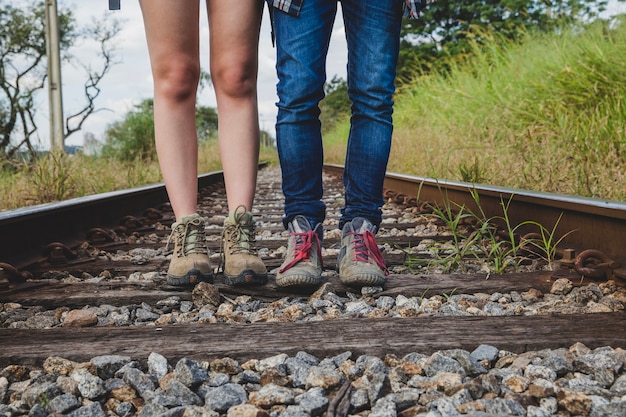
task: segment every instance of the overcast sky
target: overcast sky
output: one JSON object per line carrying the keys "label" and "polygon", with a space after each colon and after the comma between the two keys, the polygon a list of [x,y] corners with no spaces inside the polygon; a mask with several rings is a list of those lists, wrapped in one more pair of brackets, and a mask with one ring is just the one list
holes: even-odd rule
{"label": "overcast sky", "polygon": [[[97,109],[104,109],[90,116],[83,126],[82,131],[75,133],[66,140],[66,145],[82,145],[84,133],[92,133],[97,138],[102,138],[107,125],[123,119],[124,115],[142,100],[153,96],[153,88],[141,13],[137,0],[121,0],[122,6],[120,11],[108,11],[108,0],[57,0],[58,7],[71,8],[79,24],[87,24],[93,19],[100,19],[109,14],[120,20],[122,29],[118,37],[116,54],[119,62],[112,68],[100,85],[101,93],[95,103]],[[275,52],[271,41],[268,15],[265,9],[261,28],[258,96],[261,128],[274,133],[274,123],[276,115],[276,98]],[[84,70],[64,64],[61,71],[63,87],[63,103],[65,116],[75,113],[84,106],[85,102],[82,88],[85,79]],[[345,78],[346,66],[344,25],[339,17],[335,22],[327,67],[328,80],[337,75]],[[48,148],[49,136],[48,100],[46,92],[39,97],[38,122],[41,147]],[[98,68],[98,45],[94,43],[84,43],[73,47],[72,54],[85,64],[90,64]],[[205,2],[201,1],[202,6],[201,31],[201,65],[208,73],[208,26],[206,20]],[[198,100],[202,105],[216,107],[214,91],[208,87],[201,91]],[[611,9],[614,13],[618,11],[626,12],[626,7],[623,3]]]}

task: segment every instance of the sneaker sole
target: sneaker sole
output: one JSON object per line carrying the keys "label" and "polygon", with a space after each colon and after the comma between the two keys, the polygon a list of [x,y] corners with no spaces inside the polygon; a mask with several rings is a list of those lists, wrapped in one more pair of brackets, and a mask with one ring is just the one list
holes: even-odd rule
{"label": "sneaker sole", "polygon": [[283,288],[290,287],[308,287],[319,286],[322,281],[321,277],[304,276],[300,275],[294,276],[285,276],[276,278],[276,285]]}
{"label": "sneaker sole", "polygon": [[387,278],[376,275],[366,275],[344,276],[339,275],[339,279],[341,283],[347,286],[361,286],[359,287],[368,286],[383,286]]}
{"label": "sneaker sole", "polygon": [[224,275],[222,279],[223,283],[230,286],[248,286],[265,285],[267,282],[267,274],[258,274],[251,270],[244,270],[238,275]]}
{"label": "sneaker sole", "polygon": [[174,286],[195,286],[197,283],[202,282],[213,283],[213,274],[203,274],[198,270],[189,270],[184,276],[177,276],[167,273],[167,284]]}

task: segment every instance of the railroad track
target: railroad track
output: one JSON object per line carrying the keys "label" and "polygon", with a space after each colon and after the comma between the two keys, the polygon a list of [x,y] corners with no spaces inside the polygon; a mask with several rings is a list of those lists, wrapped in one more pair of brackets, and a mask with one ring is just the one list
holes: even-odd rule
{"label": "railroad track", "polygon": [[[235,311],[246,301],[269,306],[324,299],[331,293],[357,305],[360,300],[432,300],[441,304],[454,297],[501,294],[551,294],[557,280],[568,280],[574,287],[623,286],[626,276],[626,248],[622,241],[626,233],[626,204],[568,198],[456,183],[446,183],[391,174],[387,177],[385,216],[378,239],[392,273],[385,288],[361,294],[338,283],[334,272],[339,237],[336,230],[342,196],[341,167],[325,166],[325,198],[329,208],[324,245],[325,286],[314,294],[288,292],[273,285],[273,270],[280,265],[287,237],[281,224],[282,202],[277,168],[261,166],[255,209],[259,228],[258,244],[271,276],[268,285],[249,289],[222,285],[218,277],[212,289],[231,310],[221,315],[217,304],[211,320],[146,322],[132,326],[101,319],[89,326],[69,327],[61,319],[67,312],[97,306],[141,306],[148,310],[168,299],[183,305],[195,305],[204,294],[166,286],[164,272],[169,264],[165,244],[174,218],[161,185],[8,212],[0,213],[0,305],[4,305],[0,333],[0,367],[16,364],[39,366],[49,357],[60,356],[80,363],[102,354],[123,355],[143,362],[153,352],[158,352],[174,363],[183,358],[210,360],[226,357],[242,362],[283,353],[292,356],[303,351],[323,359],[348,351],[355,355],[394,356],[458,349],[471,351],[484,343],[512,353],[568,348],[579,342],[591,349],[607,346],[626,349],[626,323],[622,299],[617,297],[609,313],[603,308],[592,314],[581,308],[543,314],[446,314],[438,310],[397,309],[393,318],[373,308],[337,317],[317,315],[315,321],[301,309],[291,317],[283,311],[280,316],[260,316]],[[408,262],[429,260],[427,255],[411,252],[427,241],[444,245],[452,239],[438,219],[422,215],[433,205],[458,210],[460,206],[489,217],[501,217],[504,202],[511,225],[530,220],[546,226],[556,237],[564,236],[558,251],[562,266],[554,271],[528,267],[498,275],[477,267],[465,273],[446,273],[426,268],[416,270],[406,267]],[[222,222],[227,210],[220,171],[200,177],[200,211],[209,219],[208,244],[217,265]],[[57,317],[50,326],[30,326],[15,318],[10,308],[21,311],[32,309]],[[529,226],[515,231],[521,234],[534,232]],[[464,230],[471,236],[471,221]]]}

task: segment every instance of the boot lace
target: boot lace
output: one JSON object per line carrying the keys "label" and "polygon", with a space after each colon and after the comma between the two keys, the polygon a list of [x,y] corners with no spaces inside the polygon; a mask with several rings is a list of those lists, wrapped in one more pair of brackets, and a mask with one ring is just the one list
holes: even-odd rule
{"label": "boot lace", "polygon": [[[224,253],[224,242],[227,241],[230,254],[256,254],[256,250],[254,249],[255,237],[255,224],[252,222],[249,223],[241,221],[244,215],[246,215],[246,210],[244,206],[239,206],[235,211],[234,217],[235,223],[233,224],[228,224],[224,229],[222,237],[222,248],[221,252]],[[243,208],[243,212],[239,210]]]}
{"label": "boot lace", "polygon": [[374,260],[375,264],[387,275],[389,275],[389,271],[385,264],[381,251],[376,243],[374,234],[368,230],[362,233],[348,232],[348,235],[353,235],[354,254],[353,261],[368,262],[370,258]]}
{"label": "boot lace", "polygon": [[206,253],[204,221],[200,218],[197,218],[178,225],[171,232],[166,245],[166,252],[171,241],[174,240],[176,253],[177,256],[186,256],[193,253],[200,254]]}
{"label": "boot lace", "polygon": [[306,262],[310,261],[312,247],[314,241],[317,242],[317,250],[318,258],[322,263],[321,248],[320,241],[318,235],[312,230],[300,233],[290,233],[290,237],[295,237],[296,241],[294,249],[294,254],[293,259],[279,270],[280,274],[291,268],[302,261]]}

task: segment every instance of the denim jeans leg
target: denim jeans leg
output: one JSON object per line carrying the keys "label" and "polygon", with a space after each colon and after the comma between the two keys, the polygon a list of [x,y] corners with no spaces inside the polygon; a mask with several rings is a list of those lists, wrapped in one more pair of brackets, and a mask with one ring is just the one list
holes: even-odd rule
{"label": "denim jeans leg", "polygon": [[393,99],[402,17],[402,2],[397,0],[341,0],[348,50],[348,91],[352,104],[351,125],[349,135],[344,174],[345,198],[346,204],[342,212],[340,226],[356,217],[365,217],[378,227],[382,219],[383,184],[391,147]]}
{"label": "denim jeans leg", "polygon": [[276,38],[277,70],[278,80],[277,91],[279,100],[276,126],[277,146],[282,172],[282,186],[285,199],[285,214],[283,220],[285,226],[297,215],[305,216],[313,227],[324,220],[326,207],[322,200],[323,192],[322,178],[323,158],[319,103],[324,98],[324,85],[326,78],[326,59],[333,24],[337,9],[336,0],[306,0],[298,18],[273,9],[273,27]]}

